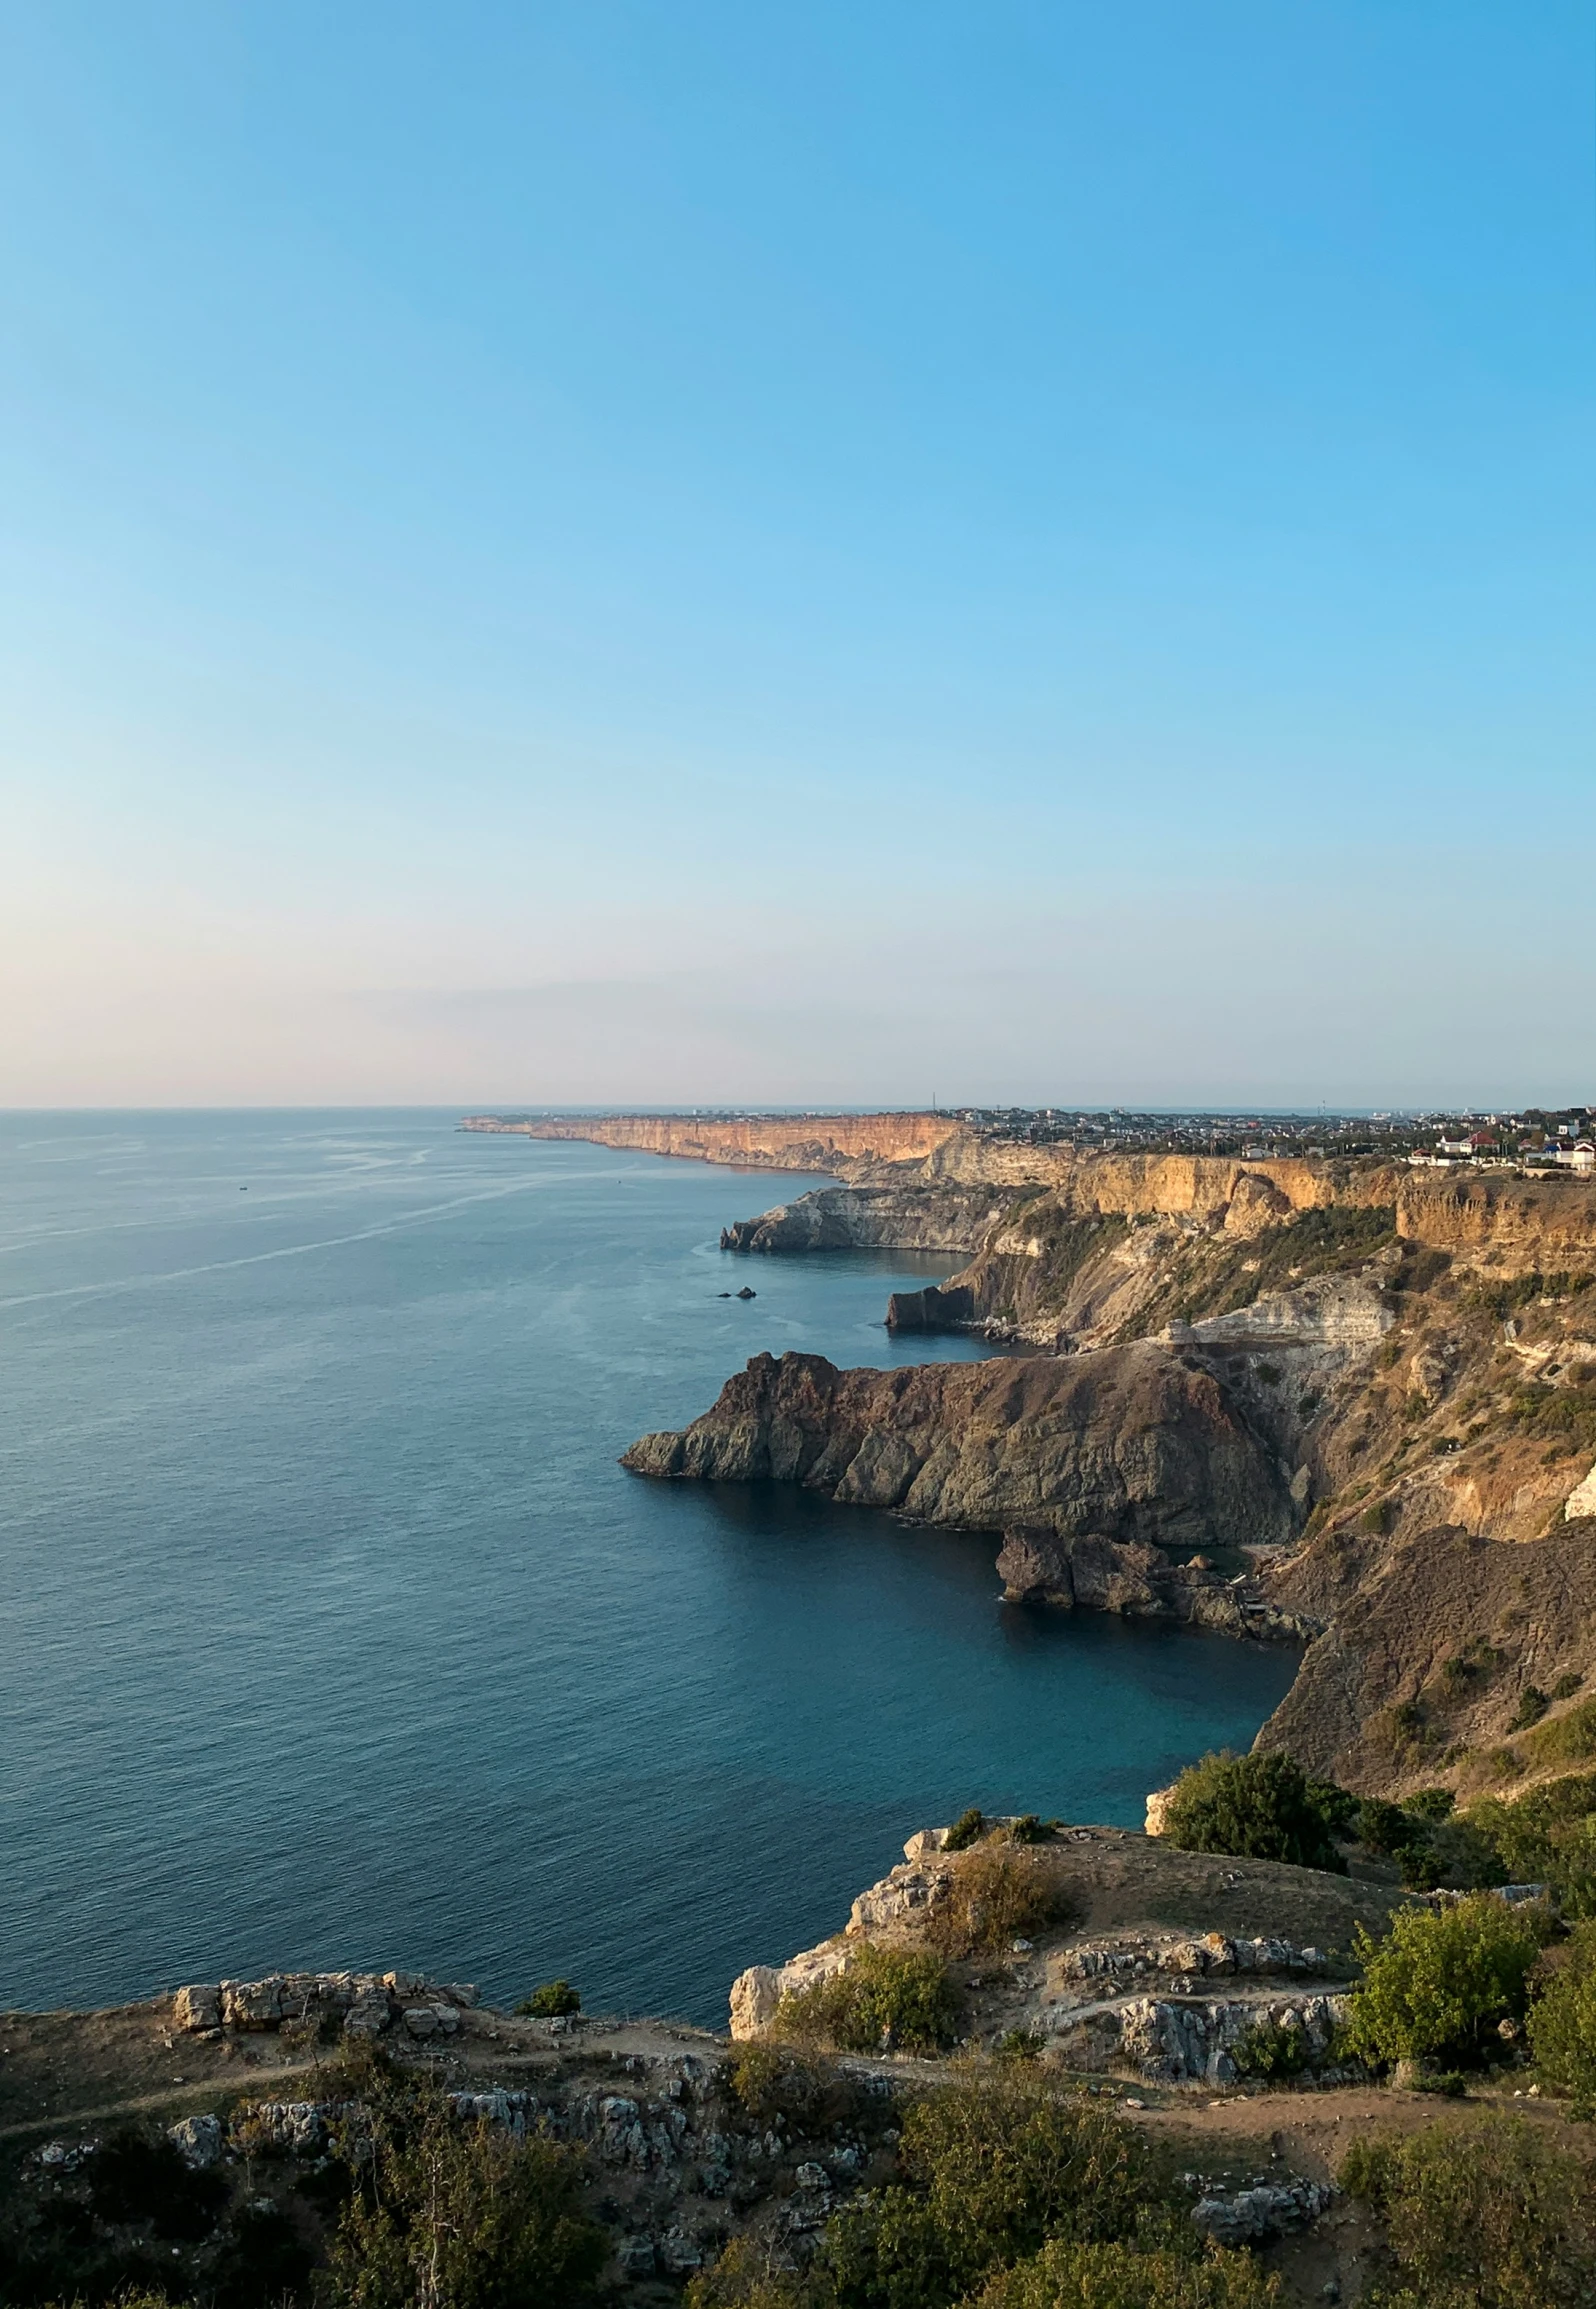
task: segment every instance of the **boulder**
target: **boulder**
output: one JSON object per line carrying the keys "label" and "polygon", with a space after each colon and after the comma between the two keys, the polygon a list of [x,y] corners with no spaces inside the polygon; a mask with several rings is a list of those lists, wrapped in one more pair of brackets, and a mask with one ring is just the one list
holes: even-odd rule
{"label": "boulder", "polygon": [[221,2026],[221,1988],[219,1984],[188,1984],[175,1991],[173,2002],[173,2020],[176,2027],[192,2033],[208,2031]]}
{"label": "boulder", "polygon": [[187,2165],[196,2170],[208,2170],[220,2160],[223,2146],[223,2128],[220,2119],[213,2114],[203,2114],[182,2120],[169,2128],[168,2136]]}
{"label": "boulder", "polygon": [[282,1976],[270,1976],[254,1982],[225,1982],[221,1984],[222,2013],[225,2024],[236,2029],[252,2031],[276,2028],[283,2016],[282,1996],[284,1983]]}

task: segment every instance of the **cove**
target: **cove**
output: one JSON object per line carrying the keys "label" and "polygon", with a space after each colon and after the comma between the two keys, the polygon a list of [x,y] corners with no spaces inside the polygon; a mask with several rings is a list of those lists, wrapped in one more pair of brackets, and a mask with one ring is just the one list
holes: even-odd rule
{"label": "cove", "polygon": [[0,1619],[0,2004],[102,2004],[195,1977],[383,1961],[473,1980],[498,1999],[561,1971],[596,2005],[721,2022],[731,1977],[832,1930],[913,1828],[975,1804],[1139,1824],[1143,1793],[1207,1746],[1244,1746],[1291,1682],[1296,1657],[1278,1649],[1001,1604],[991,1539],[922,1531],[784,1487],[650,1485],[614,1463],[636,1434],[689,1420],[749,1354],[798,1347],[878,1365],[980,1353],[973,1341],[891,1339],[881,1324],[888,1292],[937,1279],[955,1262],[892,1254],[747,1261],[718,1252],[720,1227],[819,1182],[455,1130],[453,1113],[0,1117],[0,1551],[9,1609]]}

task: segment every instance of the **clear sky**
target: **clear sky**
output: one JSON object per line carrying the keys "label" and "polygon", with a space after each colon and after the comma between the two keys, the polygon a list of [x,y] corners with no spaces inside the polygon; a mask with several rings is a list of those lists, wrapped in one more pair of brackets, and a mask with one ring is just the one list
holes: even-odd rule
{"label": "clear sky", "polygon": [[1372,1103],[1596,1098],[1596,183],[1589,0],[457,0],[0,0],[0,1103],[1092,1101]]}

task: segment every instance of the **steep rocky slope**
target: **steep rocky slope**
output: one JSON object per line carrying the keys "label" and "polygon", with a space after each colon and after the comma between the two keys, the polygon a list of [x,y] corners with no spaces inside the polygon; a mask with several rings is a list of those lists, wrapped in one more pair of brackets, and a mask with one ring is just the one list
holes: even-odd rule
{"label": "steep rocky slope", "polygon": [[727,1233],[728,1248],[779,1252],[859,1243],[979,1244],[962,1274],[891,1303],[898,1327],[973,1328],[1049,1350],[1024,1364],[841,1374],[801,1357],[753,1366],[683,1436],[645,1438],[627,1462],[651,1475],[782,1475],[902,1513],[1002,1534],[1001,1569],[1012,1597],[1315,1637],[1297,1687],[1263,1736],[1351,1785],[1387,1793],[1438,1781],[1465,1793],[1558,1766],[1503,1749],[1528,1709],[1544,1708],[1549,1734],[1577,1712],[1596,1647],[1596,1477],[1596,1191],[1583,1182],[1341,1166],[1046,1156],[1054,1183],[1005,1186],[970,1171],[1038,1161],[1038,1151],[950,1142],[896,1179],[825,1189]]}
{"label": "steep rocky slope", "polygon": [[1019,1522],[1064,1536],[1094,1535],[1175,1546],[1201,1544],[1219,1527],[1251,1540],[1277,1543],[1291,1531],[1290,1495],[1273,1454],[1234,1411],[1210,1373],[1155,1343],[1144,1343],[1098,1356],[845,1371],[812,1354],[760,1355],[726,1385],[715,1406],[683,1432],[646,1436],[628,1451],[623,1464],[644,1475],[715,1480],[777,1478],[820,1487],[842,1502],[894,1510],[928,1523],[998,1531]]}

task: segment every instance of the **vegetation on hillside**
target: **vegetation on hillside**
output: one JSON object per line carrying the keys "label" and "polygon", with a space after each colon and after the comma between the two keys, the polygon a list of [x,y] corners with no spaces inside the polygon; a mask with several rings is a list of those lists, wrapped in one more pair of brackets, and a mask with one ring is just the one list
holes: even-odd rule
{"label": "vegetation on hillside", "polygon": [[1591,2172],[1585,2162],[1521,2119],[1494,2114],[1467,2126],[1443,2122],[1405,2138],[1380,2136],[1353,2144],[1337,2177],[1349,2195],[1368,2204],[1382,2223],[1388,2243],[1391,2278],[1374,2295],[1384,2309],[1572,2309],[1596,2298],[1596,2233],[1592,2224]]}
{"label": "vegetation on hillside", "polygon": [[1334,1835],[1355,1800],[1326,1783],[1313,1783],[1294,1760],[1281,1753],[1253,1753],[1243,1756],[1222,1752],[1207,1756],[1181,1774],[1166,1807],[1163,1834],[1168,1842],[1185,1849],[1274,1860],[1345,1874],[1348,1865]]}
{"label": "vegetation on hillside", "polygon": [[1353,1948],[1363,1976],[1350,1998],[1347,2031],[1350,2048],[1376,2067],[1408,2060],[1450,2069],[1480,2065],[1489,2048],[1501,2049],[1504,2025],[1515,2038],[1526,2015],[1530,1978],[1551,1929],[1545,1911],[1512,1907],[1484,1892],[1442,1910],[1414,1909],[1398,1912],[1387,1935],[1377,1942],[1360,1925]]}

